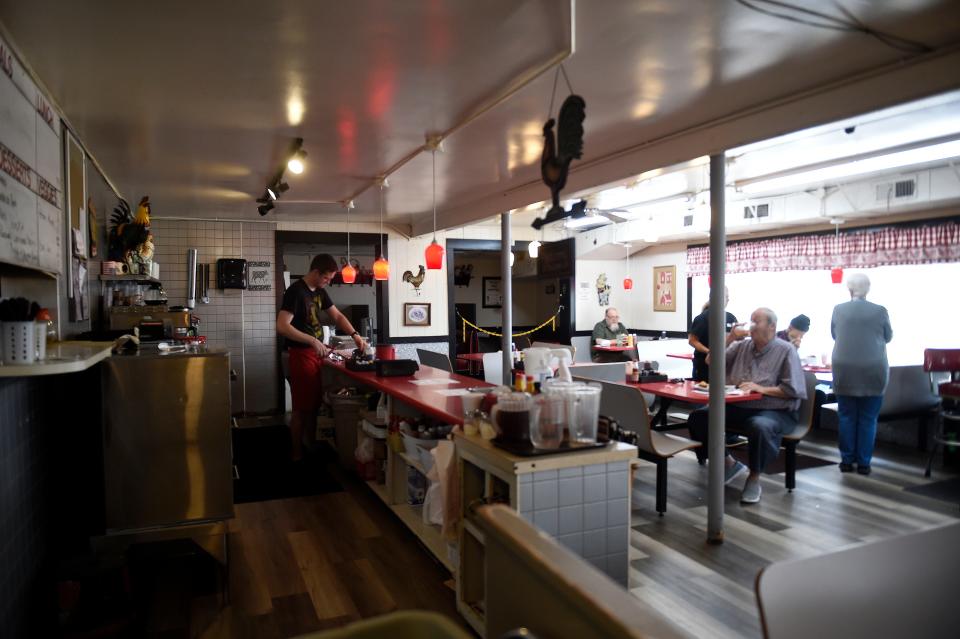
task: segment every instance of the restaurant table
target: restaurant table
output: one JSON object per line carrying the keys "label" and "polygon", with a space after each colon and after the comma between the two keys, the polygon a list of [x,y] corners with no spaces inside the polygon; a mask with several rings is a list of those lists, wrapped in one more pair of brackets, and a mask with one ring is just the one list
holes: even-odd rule
{"label": "restaurant table", "polygon": [[609,363],[621,361],[629,361],[637,359],[636,345],[632,346],[604,346],[592,345],[591,348],[595,355],[593,361],[601,363]]}
{"label": "restaurant table", "polygon": [[665,356],[672,358],[682,359],[687,360],[693,360],[693,353],[669,353]]}
{"label": "restaurant table", "polygon": [[[626,382],[628,386],[633,386],[639,391],[652,394],[661,398],[661,405],[656,415],[651,421],[651,427],[657,430],[667,430],[667,410],[673,401],[681,401],[698,404],[707,404],[709,400],[709,393],[693,390],[697,384],[689,379],[680,383],[666,382],[650,382],[640,383]],[[757,400],[763,398],[762,394],[755,392],[745,393],[725,393],[725,403],[738,403]]]}

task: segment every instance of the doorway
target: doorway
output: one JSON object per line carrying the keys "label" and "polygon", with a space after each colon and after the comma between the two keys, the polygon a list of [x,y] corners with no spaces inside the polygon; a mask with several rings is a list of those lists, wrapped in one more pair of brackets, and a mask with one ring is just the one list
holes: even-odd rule
{"label": "doorway", "polygon": [[[456,355],[471,352],[495,352],[501,350],[501,337],[483,332],[502,333],[501,306],[499,296],[501,276],[500,260],[501,242],[494,240],[446,240],[449,318],[449,347],[452,361],[456,362]],[[568,278],[553,274],[541,275],[537,260],[529,257],[527,250],[528,242],[518,240],[514,245],[515,262],[512,271],[513,302],[512,309],[514,335],[531,331],[559,312],[556,322],[548,324],[529,334],[512,338],[519,348],[527,348],[532,341],[569,342],[571,333],[569,296],[571,288]],[[465,364],[457,367],[466,370]]]}

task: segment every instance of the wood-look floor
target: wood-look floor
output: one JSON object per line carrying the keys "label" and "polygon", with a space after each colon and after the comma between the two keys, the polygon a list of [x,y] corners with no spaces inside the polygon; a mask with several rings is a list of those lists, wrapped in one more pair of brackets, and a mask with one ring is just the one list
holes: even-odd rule
{"label": "wood-look floor", "polygon": [[[655,469],[651,463],[640,466],[634,485],[631,548],[630,589],[634,595],[657,605],[693,637],[761,637],[754,583],[759,570],[773,562],[821,554],[848,546],[955,521],[960,514],[957,504],[923,497],[902,490],[907,487],[948,477],[941,472],[928,481],[921,476],[925,458],[919,453],[881,446],[877,450],[870,477],[840,473],[836,464],[797,471],[797,489],[788,494],[783,485],[783,475],[762,475],[763,496],[760,504],[743,506],[738,502],[743,480],[738,478],[726,491],[723,545],[706,544],[706,468],[698,465],[692,453],[685,453],[669,462],[668,512],[660,518],[654,510]],[[828,435],[813,435],[801,443],[801,452],[839,462],[835,441]]]}
{"label": "wood-look floor", "polygon": [[[960,515],[957,505],[904,492],[903,488],[922,483],[923,455],[894,447],[879,447],[870,477],[840,473],[835,465],[797,471],[797,489],[789,495],[783,487],[783,475],[763,476],[763,499],[757,506],[739,505],[740,480],[726,491],[725,542],[717,546],[706,544],[705,470],[687,453],[669,462],[668,514],[659,518],[654,509],[655,466],[641,463],[633,488],[630,587],[633,594],[655,604],[693,637],[760,637],[760,629],[753,583],[759,570],[771,562],[819,554],[863,542],[953,521]],[[148,636],[154,638],[280,638],[332,627],[394,610],[415,608],[439,611],[466,627],[456,612],[448,575],[382,503],[360,481],[342,478],[346,491],[310,497],[238,505],[229,532],[231,602],[223,607],[217,595],[192,596],[185,594],[181,575],[159,585],[148,615]],[[838,461],[834,442],[827,436],[814,436],[801,443],[801,452]],[[950,476],[936,472],[933,480]]]}
{"label": "wood-look floor", "polygon": [[450,574],[430,557],[413,536],[361,481],[342,478],[346,491],[301,498],[239,504],[228,535],[230,558],[230,602],[223,607],[219,595],[191,596],[185,593],[184,575],[172,575],[168,583],[159,583],[148,613],[147,632],[151,638],[237,638],[278,639],[329,628],[400,609],[434,610],[465,625],[456,612]]}

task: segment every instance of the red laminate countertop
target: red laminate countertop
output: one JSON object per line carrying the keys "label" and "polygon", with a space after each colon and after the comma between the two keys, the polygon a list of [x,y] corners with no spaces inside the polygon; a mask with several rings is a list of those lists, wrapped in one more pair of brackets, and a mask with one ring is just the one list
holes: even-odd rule
{"label": "red laminate countertop", "polygon": [[672,358],[691,360],[693,359],[693,352],[689,353],[669,353],[665,356]]}
{"label": "red laminate countertop", "polygon": [[[460,396],[445,396],[440,391],[478,387],[494,387],[492,385],[480,380],[431,367],[421,365],[419,370],[412,376],[394,377],[379,377],[373,372],[359,372],[348,370],[342,363],[324,359],[322,365],[332,368],[363,385],[376,389],[420,411],[424,414],[449,424],[463,424],[463,408]],[[433,379],[447,379],[455,383],[437,385],[418,385],[411,382],[415,380],[430,380]]]}
{"label": "red laminate countertop", "polygon": [[603,346],[593,345],[592,349],[597,351],[614,352],[621,352],[634,349],[636,346]]}
{"label": "red laminate countertop", "polygon": [[[630,382],[626,384],[636,388],[640,391],[675,400],[693,403],[707,404],[709,400],[709,393],[693,391],[694,382],[688,380],[681,383],[661,382],[637,383]],[[726,394],[724,403],[735,403],[762,399],[762,394],[753,392],[740,395],[734,395]]]}

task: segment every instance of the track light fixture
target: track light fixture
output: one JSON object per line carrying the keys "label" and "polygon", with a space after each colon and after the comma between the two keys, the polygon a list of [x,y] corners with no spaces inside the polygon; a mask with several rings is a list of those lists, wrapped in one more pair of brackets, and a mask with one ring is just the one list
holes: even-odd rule
{"label": "track light fixture", "polygon": [[298,175],[303,173],[304,169],[304,160],[308,154],[302,148],[303,138],[295,138],[292,147],[292,152],[287,164],[287,168],[293,173]]}
{"label": "track light fixture", "polygon": [[275,207],[275,202],[279,200],[280,196],[290,189],[289,184],[284,181],[284,173],[287,169],[296,174],[302,173],[304,169],[303,159],[308,155],[302,148],[303,138],[294,138],[291,142],[286,161],[282,162],[267,183],[263,195],[256,200],[259,205],[258,211],[262,217]]}

